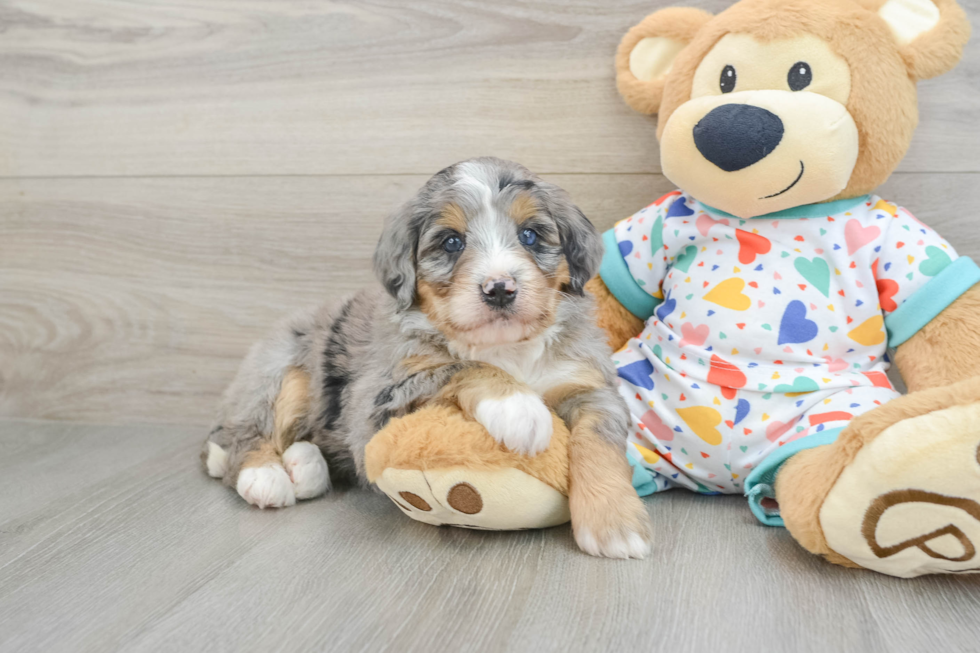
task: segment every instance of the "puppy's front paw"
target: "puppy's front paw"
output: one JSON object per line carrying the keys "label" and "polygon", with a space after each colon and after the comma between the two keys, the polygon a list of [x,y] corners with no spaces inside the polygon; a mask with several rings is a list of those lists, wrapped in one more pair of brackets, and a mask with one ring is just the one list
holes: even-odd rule
{"label": "puppy's front paw", "polygon": [[553,429],[552,414],[538,396],[526,393],[515,393],[500,399],[484,399],[477,406],[475,413],[476,420],[483,425],[494,439],[503,444],[509,449],[518,453],[534,455],[546,449],[549,445]]}
{"label": "puppy's front paw", "polygon": [[585,552],[595,556],[624,559],[633,558],[642,559],[650,552],[650,526],[649,517],[642,502],[630,487],[629,494],[624,493],[618,498],[573,492],[570,501],[574,536],[577,544]]}
{"label": "puppy's front paw", "polygon": [[275,508],[291,506],[295,504],[296,498],[292,481],[282,465],[271,463],[257,467],[246,467],[241,470],[238,477],[236,488],[237,492],[249,503],[263,509],[268,507]]}

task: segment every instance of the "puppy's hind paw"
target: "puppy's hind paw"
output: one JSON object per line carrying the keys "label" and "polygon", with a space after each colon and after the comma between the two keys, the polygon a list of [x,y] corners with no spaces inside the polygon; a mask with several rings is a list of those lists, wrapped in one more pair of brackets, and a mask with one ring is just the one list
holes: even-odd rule
{"label": "puppy's hind paw", "polygon": [[297,501],[292,481],[282,465],[275,463],[270,463],[259,467],[245,467],[240,471],[237,482],[236,490],[247,502],[260,508],[278,508],[292,506]]}
{"label": "puppy's hind paw", "polygon": [[327,464],[318,447],[310,442],[301,441],[293,444],[282,454],[283,465],[292,483],[296,499],[302,500],[316,497],[325,493],[330,488],[330,481]]}

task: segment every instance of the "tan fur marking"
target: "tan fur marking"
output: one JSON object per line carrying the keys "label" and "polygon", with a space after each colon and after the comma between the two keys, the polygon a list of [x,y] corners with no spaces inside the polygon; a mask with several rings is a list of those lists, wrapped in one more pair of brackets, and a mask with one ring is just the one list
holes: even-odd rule
{"label": "tan fur marking", "polygon": [[280,392],[276,400],[274,408],[274,428],[272,440],[281,455],[295,440],[297,427],[306,416],[310,405],[309,376],[301,370],[295,367],[289,369],[282,380]]}
{"label": "tan fur marking", "polygon": [[276,463],[281,464],[281,453],[273,442],[268,440],[263,440],[258,449],[251,451],[245,455],[242,465],[242,469],[250,467],[261,467],[269,464]]}
{"label": "tan fur marking", "polygon": [[563,401],[575,395],[606,386],[605,379],[600,371],[590,368],[583,368],[575,372],[573,380],[548,389],[543,396],[544,403],[549,406],[558,406]]}
{"label": "tan fur marking", "polygon": [[454,359],[448,356],[421,355],[419,356],[413,356],[402,360],[399,364],[403,371],[410,375],[432,370],[453,363]]}
{"label": "tan fur marking", "polygon": [[530,195],[526,193],[521,193],[517,195],[509,208],[509,214],[512,220],[519,225],[537,215],[539,211],[538,205],[535,199]]}
{"label": "tan fur marking", "polygon": [[518,381],[502,370],[493,366],[481,364],[469,367],[454,376],[436,398],[443,401],[450,401],[458,405],[466,417],[473,418],[477,405],[485,399],[494,399],[506,397],[518,392],[532,393],[529,387]]}
{"label": "tan fur marking", "polygon": [[650,537],[649,515],[631,484],[632,473],[623,450],[611,444],[596,433],[593,420],[585,418],[573,427],[569,440],[569,498],[573,529],[587,529],[601,544],[612,537],[626,538],[630,532],[639,534],[649,541]]}
{"label": "tan fur marking", "polygon": [[567,261],[563,256],[554,274],[548,277],[549,286],[554,289],[561,289],[570,283],[571,279]]}
{"label": "tan fur marking", "polygon": [[435,224],[452,229],[461,234],[465,233],[467,228],[467,221],[466,216],[461,207],[454,203],[449,203],[441,210],[440,215]]}

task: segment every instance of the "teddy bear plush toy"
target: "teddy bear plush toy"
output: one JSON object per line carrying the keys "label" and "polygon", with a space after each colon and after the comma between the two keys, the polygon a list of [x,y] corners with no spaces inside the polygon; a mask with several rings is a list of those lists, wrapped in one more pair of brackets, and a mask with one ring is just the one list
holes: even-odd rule
{"label": "teddy bear plush toy", "polygon": [[[980,571],[980,274],[978,267],[905,209],[873,193],[903,159],[917,122],[916,81],[946,73],[959,61],[970,30],[965,14],[953,0],[741,0],[717,16],[692,8],[666,8],[645,18],[624,36],[616,58],[618,88],[629,106],[657,116],[663,174],[679,187],[604,233],[606,254],[599,277],[590,283],[634,421],[626,453],[639,495],[679,487],[706,494],[744,493],[761,523],[785,527],[804,548],[832,562],[908,578],[927,573]],[[547,526],[568,521],[568,436],[557,417],[553,446],[534,459],[509,453],[474,423],[447,407],[431,407],[394,421],[368,445],[368,474],[410,517],[431,523],[498,529]],[[889,347],[910,391],[902,397],[888,381]]]}

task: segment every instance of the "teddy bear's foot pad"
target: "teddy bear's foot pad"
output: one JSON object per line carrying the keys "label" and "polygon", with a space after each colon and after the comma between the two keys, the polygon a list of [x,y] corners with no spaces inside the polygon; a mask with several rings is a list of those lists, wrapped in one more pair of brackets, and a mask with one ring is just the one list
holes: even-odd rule
{"label": "teddy bear's foot pad", "polygon": [[859,565],[886,574],[902,577],[914,577],[922,574],[980,572],[980,404],[956,406],[901,421],[887,428],[862,448],[851,464],[845,468],[827,496],[820,510],[820,523],[829,547]]}
{"label": "teddy bear's foot pad", "polygon": [[416,520],[435,525],[449,525],[476,529],[509,530],[550,527],[568,522],[570,518],[568,499],[554,488],[523,472],[512,468],[485,470],[451,467],[424,471],[409,469],[386,468],[376,482],[377,486],[406,514]]}

